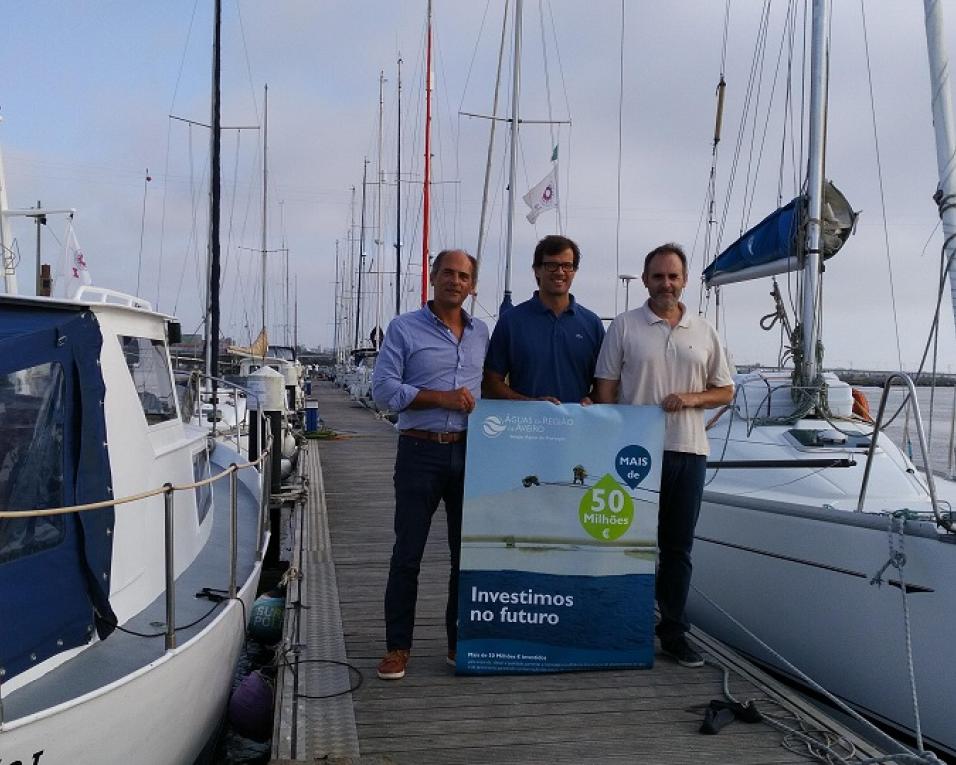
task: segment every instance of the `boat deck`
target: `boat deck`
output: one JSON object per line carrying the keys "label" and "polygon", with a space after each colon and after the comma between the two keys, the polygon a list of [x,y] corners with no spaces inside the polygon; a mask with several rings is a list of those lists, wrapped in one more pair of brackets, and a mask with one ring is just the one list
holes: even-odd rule
{"label": "boat deck", "polygon": [[273,756],[275,763],[319,760],[343,763],[607,763],[640,761],[650,763],[793,763],[813,761],[806,753],[783,747],[783,734],[767,724],[731,723],[716,736],[699,734],[705,704],[723,697],[723,667],[727,668],[731,693],[739,700],[757,699],[761,711],[783,717],[799,716],[807,727],[829,731],[850,741],[862,757],[883,754],[714,640],[695,633],[710,662],[701,669],[686,669],[661,656],[651,670],[585,672],[516,676],[457,677],[446,663],[443,615],[448,566],[443,513],[437,513],[422,566],[415,642],[406,678],[385,683],[374,672],[384,650],[383,599],[392,540],[392,474],[397,435],[393,427],[326,382],[313,388],[323,422],[337,434],[335,439],[309,442],[305,467],[311,490],[301,512],[293,515],[294,561],[303,576],[290,598],[302,606],[288,611],[285,637],[290,667],[279,676]]}
{"label": "boat deck", "polygon": [[[15,721],[71,701],[115,683],[123,682],[157,662],[167,653],[164,640],[166,609],[166,592],[161,592],[156,598],[103,641],[95,641],[76,656],[34,681],[0,699],[0,723]],[[231,607],[229,599],[216,602],[200,595],[205,587],[216,593],[228,593],[229,579],[230,501],[227,479],[216,484],[213,492],[214,514],[209,540],[197,557],[175,580],[176,603],[177,645],[182,650],[225,611]],[[258,500],[240,480],[237,484],[237,582],[241,589],[254,573],[257,541]],[[213,451],[210,460],[213,476],[238,458],[234,452],[222,447]],[[122,507],[118,512],[137,512],[139,508],[135,504]],[[238,624],[242,611],[236,610],[234,618]]]}

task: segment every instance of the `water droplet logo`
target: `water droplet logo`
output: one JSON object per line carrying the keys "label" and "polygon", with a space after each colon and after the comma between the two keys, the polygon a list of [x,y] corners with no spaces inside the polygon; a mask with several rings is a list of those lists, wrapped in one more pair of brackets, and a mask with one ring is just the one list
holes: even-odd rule
{"label": "water droplet logo", "polygon": [[506,429],[507,426],[503,423],[499,417],[492,415],[489,416],[483,421],[482,428],[484,435],[490,438],[496,438],[502,434]]}
{"label": "water droplet logo", "polygon": [[633,522],[634,514],[634,506],[633,501],[620,484],[609,474],[605,474],[598,482],[585,493],[579,504],[579,519],[582,526],[590,536],[600,541],[613,541],[625,534]]}
{"label": "water droplet logo", "polygon": [[629,445],[620,450],[615,459],[616,471],[620,477],[633,491],[650,472],[652,461],[650,454],[644,447],[637,445]]}

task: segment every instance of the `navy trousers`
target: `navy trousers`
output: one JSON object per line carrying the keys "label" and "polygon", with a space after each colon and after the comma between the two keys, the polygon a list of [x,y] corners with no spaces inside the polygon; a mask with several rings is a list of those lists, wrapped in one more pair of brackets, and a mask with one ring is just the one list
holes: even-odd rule
{"label": "navy trousers", "polygon": [[439,503],[443,500],[447,519],[447,533],[450,556],[450,570],[445,618],[449,651],[455,649],[457,638],[457,612],[465,454],[465,441],[453,444],[442,444],[400,435],[394,473],[395,501],[394,529],[395,536],[385,597],[386,642],[388,650],[409,649],[412,645],[420,566],[432,520]]}
{"label": "navy trousers", "polygon": [[658,525],[658,540],[659,554],[656,584],[656,596],[661,616],[656,632],[663,642],[683,637],[690,627],[685,611],[692,573],[691,554],[695,528],[699,514],[706,469],[706,456],[666,450],[663,454]]}

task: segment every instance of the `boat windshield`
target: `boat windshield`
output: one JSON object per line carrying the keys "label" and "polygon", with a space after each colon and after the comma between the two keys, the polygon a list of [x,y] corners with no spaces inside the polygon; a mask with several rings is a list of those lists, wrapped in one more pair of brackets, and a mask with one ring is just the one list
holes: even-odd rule
{"label": "boat windshield", "polygon": [[290,347],[280,346],[269,346],[269,356],[291,362],[295,360],[294,350]]}
{"label": "boat windshield", "polygon": [[120,339],[127,366],[133,379],[140,402],[149,425],[160,423],[177,417],[175,392],[163,341],[141,337],[121,336]]}

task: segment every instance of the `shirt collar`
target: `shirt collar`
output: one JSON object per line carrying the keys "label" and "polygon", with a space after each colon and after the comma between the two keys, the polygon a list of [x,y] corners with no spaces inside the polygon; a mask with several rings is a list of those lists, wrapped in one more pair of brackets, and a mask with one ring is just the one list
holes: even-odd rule
{"label": "shirt collar", "polygon": [[[667,321],[662,317],[659,316],[650,309],[649,299],[639,308],[648,324],[653,324]],[[686,305],[680,303],[683,312],[680,320],[676,326],[685,328],[689,326],[690,320],[690,315]]]}
{"label": "shirt collar", "polygon": [[[431,307],[432,301],[428,301],[420,310],[420,312],[427,320],[431,322],[447,328],[447,325],[433,312]],[[473,317],[468,314],[466,310],[462,307],[460,309],[464,319],[464,326],[471,329],[473,325]]]}
{"label": "shirt collar", "polygon": [[[551,309],[549,308],[541,301],[538,290],[535,290],[530,300],[537,310],[541,313],[551,313]],[[573,294],[569,294],[569,303],[568,308],[563,312],[573,314],[575,311],[576,302]]]}

